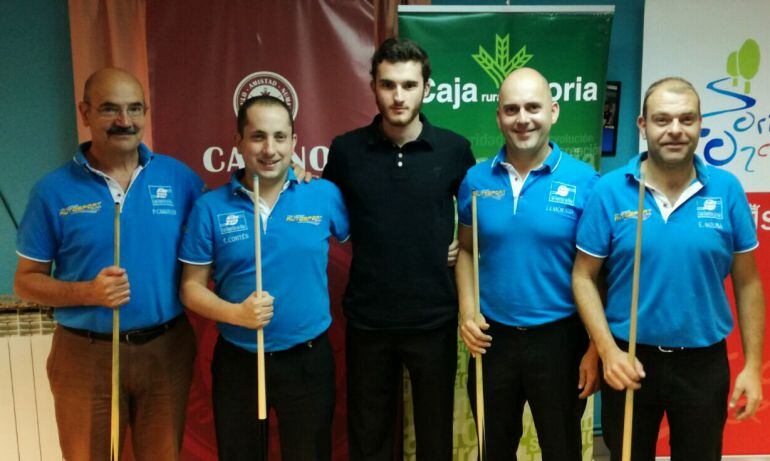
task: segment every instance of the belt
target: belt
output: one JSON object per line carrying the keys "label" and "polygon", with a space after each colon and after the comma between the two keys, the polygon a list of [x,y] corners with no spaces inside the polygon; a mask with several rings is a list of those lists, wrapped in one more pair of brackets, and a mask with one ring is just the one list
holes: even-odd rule
{"label": "belt", "polygon": [[[185,314],[181,314],[162,324],[145,328],[126,331],[119,334],[119,342],[138,345],[146,343],[160,336],[172,328]],[[108,341],[112,341],[112,333],[103,333],[93,332],[89,330],[79,329],[61,325],[64,330],[79,336],[85,337],[91,340]]]}
{"label": "belt", "polygon": [[268,355],[272,356],[275,355],[283,355],[301,351],[313,348],[316,343],[324,339],[327,335],[327,331],[324,331],[316,337],[308,341],[304,341],[289,348],[284,350],[272,352],[268,352]]}
{"label": "belt", "polygon": [[[723,340],[711,345],[703,347],[690,347],[668,346],[640,344],[636,344],[637,351],[643,351],[665,353],[693,353],[706,352],[712,350],[716,350],[724,346],[726,340]],[[617,345],[622,349],[627,351],[629,344],[628,342],[617,338],[615,338]]]}
{"label": "belt", "polygon": [[530,326],[515,326],[503,324],[489,319],[486,320],[490,325],[497,328],[499,332],[508,332],[513,333],[517,331],[519,332],[534,331],[545,331],[568,324],[578,322],[579,318],[577,314],[573,314],[564,318],[542,324]]}

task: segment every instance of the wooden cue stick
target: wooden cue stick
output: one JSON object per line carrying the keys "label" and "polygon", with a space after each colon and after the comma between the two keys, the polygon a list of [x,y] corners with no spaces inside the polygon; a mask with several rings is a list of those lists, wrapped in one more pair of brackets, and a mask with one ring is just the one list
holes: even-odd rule
{"label": "wooden cue stick", "polygon": [[[257,296],[257,301],[260,305],[262,298],[262,279],[261,256],[261,231],[259,207],[259,179],[256,173],[253,177],[254,209],[255,249],[256,284]],[[265,368],[264,339],[263,327],[257,328],[257,371],[258,403],[258,416],[259,420],[267,420],[266,397]]]}
{"label": "wooden cue stick", "polygon": [[[630,318],[628,359],[631,366],[635,368],[636,352],[637,318],[641,254],[642,236],[642,228],[644,209],[645,187],[645,173],[643,168],[640,164],[640,176],[639,180],[637,217],[632,286],[632,294]],[[634,390],[630,388],[626,388],[623,433],[622,456],[622,461],[630,461],[631,457],[633,412]]]}
{"label": "wooden cue stick", "polygon": [[[477,191],[472,191],[472,218],[473,260],[475,322],[481,323],[480,303],[479,272],[478,224],[477,219]],[[478,354],[475,358],[476,384],[477,429],[477,435],[479,447],[479,460],[483,460],[484,433],[485,425],[484,399],[483,392],[482,354]]]}
{"label": "wooden cue stick", "polygon": [[[113,308],[112,331],[112,368],[111,391],[111,411],[110,440],[111,461],[118,461],[120,456],[119,409],[120,370],[119,359],[120,319],[119,315],[120,311],[119,307]],[[114,265],[120,267],[120,222],[121,206],[119,202],[115,202],[114,217]]]}

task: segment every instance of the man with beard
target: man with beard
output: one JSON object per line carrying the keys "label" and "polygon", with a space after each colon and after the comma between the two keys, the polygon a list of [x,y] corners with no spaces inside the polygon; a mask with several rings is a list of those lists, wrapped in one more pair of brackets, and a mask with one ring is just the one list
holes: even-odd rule
{"label": "man with beard", "polygon": [[[522,432],[522,417],[525,401],[530,405],[544,461],[582,460],[582,436],[581,419],[587,397],[596,390],[597,356],[578,317],[571,290],[571,271],[576,252],[575,239],[578,219],[598,177],[593,168],[562,151],[550,138],[550,132],[559,115],[559,105],[552,100],[548,81],[534,69],[520,68],[508,75],[500,87],[496,120],[506,143],[493,158],[471,168],[461,186],[458,200],[460,251],[456,268],[460,307],[460,334],[474,358],[483,353],[484,392],[486,411],[486,453],[490,460],[514,460]],[[481,322],[475,319],[471,203],[473,193],[477,193]],[[475,405],[475,366],[469,365],[468,389],[471,402]]]}
{"label": "man with beard", "polygon": [[418,460],[447,461],[452,457],[453,392],[456,369],[457,301],[452,267],[457,254],[454,239],[454,198],[467,169],[475,163],[468,141],[455,133],[431,125],[420,112],[422,100],[429,90],[430,66],[427,53],[410,40],[387,39],[374,54],[371,67],[372,87],[379,112],[371,124],[338,137],[332,142],[323,176],[338,185],[346,202],[350,217],[353,254],[349,283],[342,303],[347,320],[346,347],[348,382],[348,423],[351,460],[392,460],[395,437],[394,428],[402,366],[406,365],[411,379]]}
{"label": "man with beard", "polygon": [[[669,423],[672,460],[721,460],[722,434],[727,415],[730,378],[725,341],[734,324],[722,282],[731,274],[746,364],[737,377],[729,403],[740,421],[754,415],[762,399],[761,369],[765,303],[753,253],[758,245],[755,224],[744,192],[736,178],[728,172],[705,164],[695,153],[701,130],[700,97],[688,81],[673,77],[654,82],[644,95],[643,112],[637,122],[641,136],[647,140],[648,151],[632,159],[626,167],[609,173],[599,181],[579,223],[577,239],[578,254],[573,273],[573,287],[578,308],[601,357],[603,366],[602,419],[605,440],[613,460],[621,460],[625,388],[635,389],[631,457],[635,460],[653,460],[660,423],[665,412]],[[636,362],[631,364],[627,355],[640,173],[646,170],[638,309]],[[595,281],[603,264],[607,269],[608,293],[604,308]]]}
{"label": "man with beard", "polygon": [[[154,153],[141,143],[147,108],[142,87],[134,76],[120,69],[108,68],[92,74],[85,84],[84,99],[78,106],[84,124],[90,128],[92,140],[80,145],[72,161],[42,178],[33,188],[18,234],[17,251],[19,257],[14,289],[20,297],[53,307],[57,325],[47,366],[54,401],[61,448],[66,460],[107,460],[110,452],[112,310],[120,307],[120,442],[126,427],[131,427],[134,456],[139,460],[177,460],[182,444],[185,412],[195,350],[195,338],[177,296],[180,265],[175,258],[184,220],[204,186],[196,174],[182,163],[170,157]],[[120,267],[113,266],[114,204],[120,204],[121,250]]]}

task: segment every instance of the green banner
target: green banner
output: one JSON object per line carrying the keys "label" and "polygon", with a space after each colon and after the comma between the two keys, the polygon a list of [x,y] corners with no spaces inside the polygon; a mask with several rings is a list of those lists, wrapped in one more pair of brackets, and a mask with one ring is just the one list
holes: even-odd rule
{"label": "green banner", "polygon": [[433,69],[430,95],[424,100],[423,111],[433,123],[461,133],[471,141],[476,158],[483,159],[495,155],[504,142],[497,127],[495,115],[499,85],[508,73],[520,67],[532,67],[542,73],[550,83],[552,96],[561,106],[559,119],[552,131],[552,138],[564,151],[599,168],[603,106],[612,15],[612,7],[586,9],[545,12],[542,8],[528,10],[496,7],[494,12],[478,12],[481,8],[465,7],[473,12],[464,13],[456,12],[459,8],[447,8],[450,12],[441,12],[441,7],[400,7],[399,12],[399,35],[415,40],[428,52]]}
{"label": "green banner", "polygon": [[[423,111],[434,124],[459,132],[471,141],[475,157],[480,160],[494,156],[504,143],[496,123],[497,96],[500,84],[507,74],[520,67],[532,67],[542,73],[550,83],[553,98],[561,104],[559,119],[550,136],[561,148],[598,169],[600,160],[604,94],[613,7],[399,7],[399,35],[416,41],[428,52],[432,64],[431,90],[423,105]],[[468,351],[459,340],[454,416],[454,460],[476,460],[478,455],[475,428],[466,391]],[[524,416],[524,430],[518,452],[518,460],[531,461],[542,459],[528,406]],[[404,416],[404,460],[415,460],[415,446],[411,401],[406,397]],[[583,420],[583,460],[591,461],[593,452],[593,398],[590,398]],[[409,381],[405,379],[405,390],[409,395]]]}

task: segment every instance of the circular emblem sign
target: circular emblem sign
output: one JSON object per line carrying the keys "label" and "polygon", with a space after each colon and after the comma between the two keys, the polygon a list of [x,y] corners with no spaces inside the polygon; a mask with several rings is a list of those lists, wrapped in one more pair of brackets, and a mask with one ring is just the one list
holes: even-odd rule
{"label": "circular emblem sign", "polygon": [[292,112],[293,118],[296,119],[298,111],[298,104],[297,93],[289,81],[282,76],[276,73],[267,71],[259,71],[246,76],[238,85],[235,91],[233,100],[234,110],[237,116],[239,107],[249,98],[260,95],[270,95],[282,100],[288,105]]}

